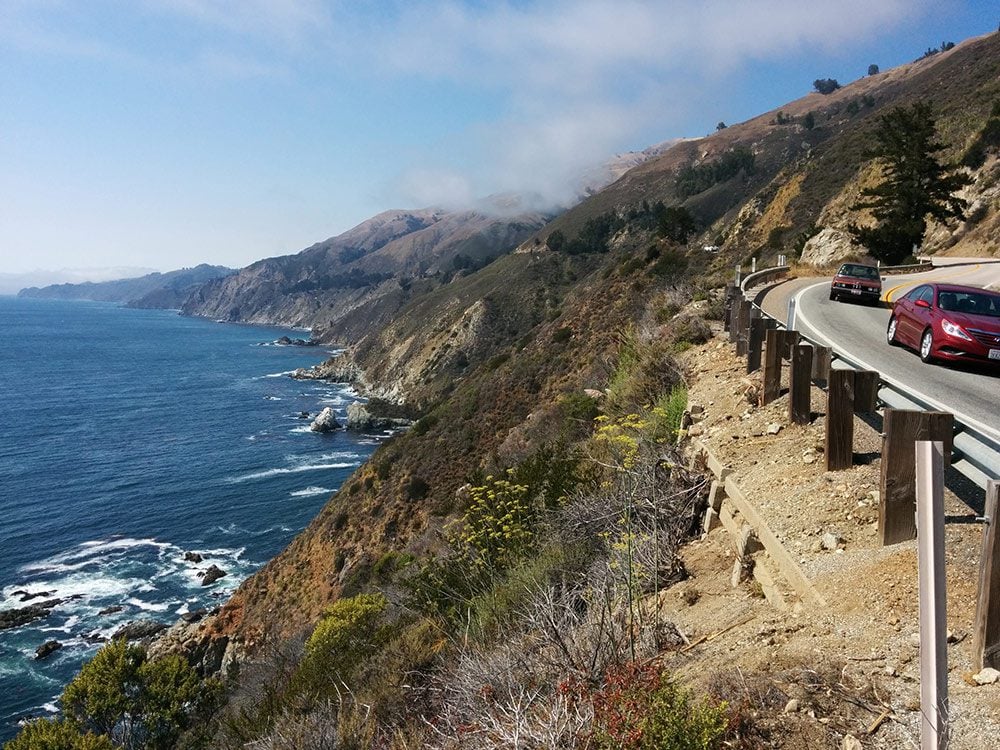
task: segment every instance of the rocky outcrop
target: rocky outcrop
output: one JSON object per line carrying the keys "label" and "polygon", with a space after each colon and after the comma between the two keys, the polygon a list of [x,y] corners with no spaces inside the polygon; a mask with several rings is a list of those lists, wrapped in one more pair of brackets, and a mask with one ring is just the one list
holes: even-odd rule
{"label": "rocky outcrop", "polygon": [[339,383],[358,383],[362,378],[362,370],[348,353],[340,353],[321,363],[310,368],[298,368],[291,375],[292,379],[307,380],[324,380]]}
{"label": "rocky outcrop", "polygon": [[214,636],[205,632],[204,623],[200,621],[189,622],[182,619],[161,633],[147,648],[150,659],[156,659],[173,653],[184,657],[199,674],[205,677],[225,672],[231,659],[226,656],[230,642],[227,636]]}
{"label": "rocky outcrop", "polygon": [[148,641],[161,632],[167,629],[167,625],[163,623],[148,619],[141,619],[132,622],[118,629],[112,636],[112,640],[141,641]]}
{"label": "rocky outcrop", "polygon": [[863,254],[864,250],[855,244],[849,234],[842,230],[828,227],[824,229],[805,243],[801,256],[802,263],[818,267],[826,267],[834,265],[850,257],[857,257]]}
{"label": "rocky outcrop", "polygon": [[45,659],[55,652],[63,647],[62,643],[56,640],[49,640],[38,647],[35,652],[35,660],[41,660]]}
{"label": "rocky outcrop", "polygon": [[313,431],[320,433],[328,433],[341,428],[341,426],[337,420],[331,407],[325,407],[314,420],[309,428]]}
{"label": "rocky outcrop", "polygon": [[62,599],[52,599],[47,601],[30,605],[26,607],[0,611],[0,630],[16,628],[47,616],[52,609],[63,601]]}
{"label": "rocky outcrop", "polygon": [[356,401],[347,406],[345,428],[351,430],[395,429],[409,426],[414,423],[410,419],[379,416],[372,413],[365,404]]}
{"label": "rocky outcrop", "polygon": [[201,584],[203,586],[209,586],[228,574],[225,571],[213,564],[202,574],[198,574],[202,577]]}
{"label": "rocky outcrop", "polygon": [[187,551],[184,555],[184,560],[188,562],[196,563],[201,563],[203,560],[203,556],[199,553],[191,551]]}
{"label": "rocky outcrop", "polygon": [[275,345],[282,346],[318,346],[319,342],[313,339],[306,340],[301,338],[291,338],[287,336],[281,336],[273,342]]}

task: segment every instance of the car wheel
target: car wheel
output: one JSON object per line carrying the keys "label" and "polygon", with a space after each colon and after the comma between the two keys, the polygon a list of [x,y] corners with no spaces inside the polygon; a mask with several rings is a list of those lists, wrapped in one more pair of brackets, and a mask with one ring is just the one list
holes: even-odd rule
{"label": "car wheel", "polygon": [[896,338],[896,332],[898,324],[897,318],[894,316],[890,318],[886,334],[887,342],[890,346],[897,346],[898,342]]}
{"label": "car wheel", "polygon": [[934,362],[934,357],[932,356],[933,340],[933,335],[932,331],[929,327],[923,334],[921,339],[919,352],[922,360],[927,363]]}
{"label": "car wheel", "polygon": [[829,299],[834,302],[837,298],[836,294],[832,291],[831,291],[829,295]]}

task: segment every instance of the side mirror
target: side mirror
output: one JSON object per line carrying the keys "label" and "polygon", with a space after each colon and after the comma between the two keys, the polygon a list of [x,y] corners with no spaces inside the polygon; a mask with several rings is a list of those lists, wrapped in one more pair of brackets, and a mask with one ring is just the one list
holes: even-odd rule
{"label": "side mirror", "polygon": [[929,302],[923,299],[919,299],[914,303],[916,307],[926,308],[930,308],[931,306]]}

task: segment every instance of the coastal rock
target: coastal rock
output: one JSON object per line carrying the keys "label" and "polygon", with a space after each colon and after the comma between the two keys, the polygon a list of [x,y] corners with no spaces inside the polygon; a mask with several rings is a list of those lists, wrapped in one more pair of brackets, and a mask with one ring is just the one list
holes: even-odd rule
{"label": "coastal rock", "polygon": [[352,430],[391,429],[405,427],[412,425],[412,420],[399,417],[388,417],[378,416],[372,413],[366,404],[356,401],[347,406],[345,429]]}
{"label": "coastal rock", "polygon": [[309,411],[301,411],[299,414],[298,418],[301,419],[306,419],[310,418],[311,414]]}
{"label": "coastal rock", "polygon": [[26,607],[0,611],[0,630],[16,628],[48,615],[51,609],[61,603],[63,599],[52,599],[47,601],[30,605]]}
{"label": "coastal rock", "polygon": [[49,640],[41,645],[36,649],[35,656],[35,660],[41,660],[46,658],[56,651],[62,648],[63,644],[56,640]]}
{"label": "coastal rock", "polygon": [[326,433],[331,432],[340,428],[340,424],[336,420],[334,413],[331,407],[325,407],[312,423],[310,429],[315,432]]}
{"label": "coastal rock", "polygon": [[52,596],[55,592],[50,591],[30,592],[20,590],[12,592],[12,596],[17,596],[20,602],[24,603],[34,599]]}
{"label": "coastal rock", "polygon": [[92,644],[105,643],[108,639],[99,631],[95,631],[82,635],[82,639],[87,643]]}
{"label": "coastal rock", "polygon": [[151,638],[166,629],[167,625],[153,620],[143,619],[131,622],[116,631],[112,637],[113,640],[117,640],[136,641]]}
{"label": "coastal rock", "polygon": [[202,629],[204,624],[185,622],[183,618],[161,634],[148,646],[149,659],[154,659],[173,654],[182,656],[203,678],[219,673],[224,667],[224,659],[229,643],[228,636],[206,635]]}
{"label": "coastal rock", "polygon": [[206,586],[210,585],[221,578],[227,575],[227,573],[217,566],[213,564],[208,570],[204,572],[201,583],[202,586]]}
{"label": "coastal rock", "polygon": [[185,552],[184,559],[186,561],[196,563],[201,563],[203,560],[203,556],[196,552],[189,551]]}
{"label": "coastal rock", "polygon": [[275,345],[286,346],[317,346],[318,342],[312,339],[308,340],[300,338],[291,338],[287,336],[282,336],[273,342]]}
{"label": "coastal rock", "polygon": [[339,354],[318,365],[311,368],[298,368],[290,376],[295,379],[324,380],[341,383],[356,383],[361,379],[362,375],[360,367],[344,354]]}
{"label": "coastal rock", "polygon": [[186,623],[194,623],[200,620],[208,614],[208,610],[204,608],[200,608],[198,609],[184,613],[179,617]]}
{"label": "coastal rock", "polygon": [[117,613],[123,611],[124,607],[121,605],[112,605],[100,610],[98,613],[99,616],[104,616]]}

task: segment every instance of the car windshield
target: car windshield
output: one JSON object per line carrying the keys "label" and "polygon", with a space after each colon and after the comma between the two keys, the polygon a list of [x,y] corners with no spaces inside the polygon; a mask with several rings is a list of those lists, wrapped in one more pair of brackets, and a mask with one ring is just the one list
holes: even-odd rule
{"label": "car windshield", "polygon": [[987,292],[951,290],[941,290],[938,295],[938,305],[941,310],[994,317],[1000,317],[1000,295]]}
{"label": "car windshield", "polygon": [[842,275],[875,280],[879,280],[879,274],[878,269],[870,266],[852,265],[844,265],[839,272]]}

